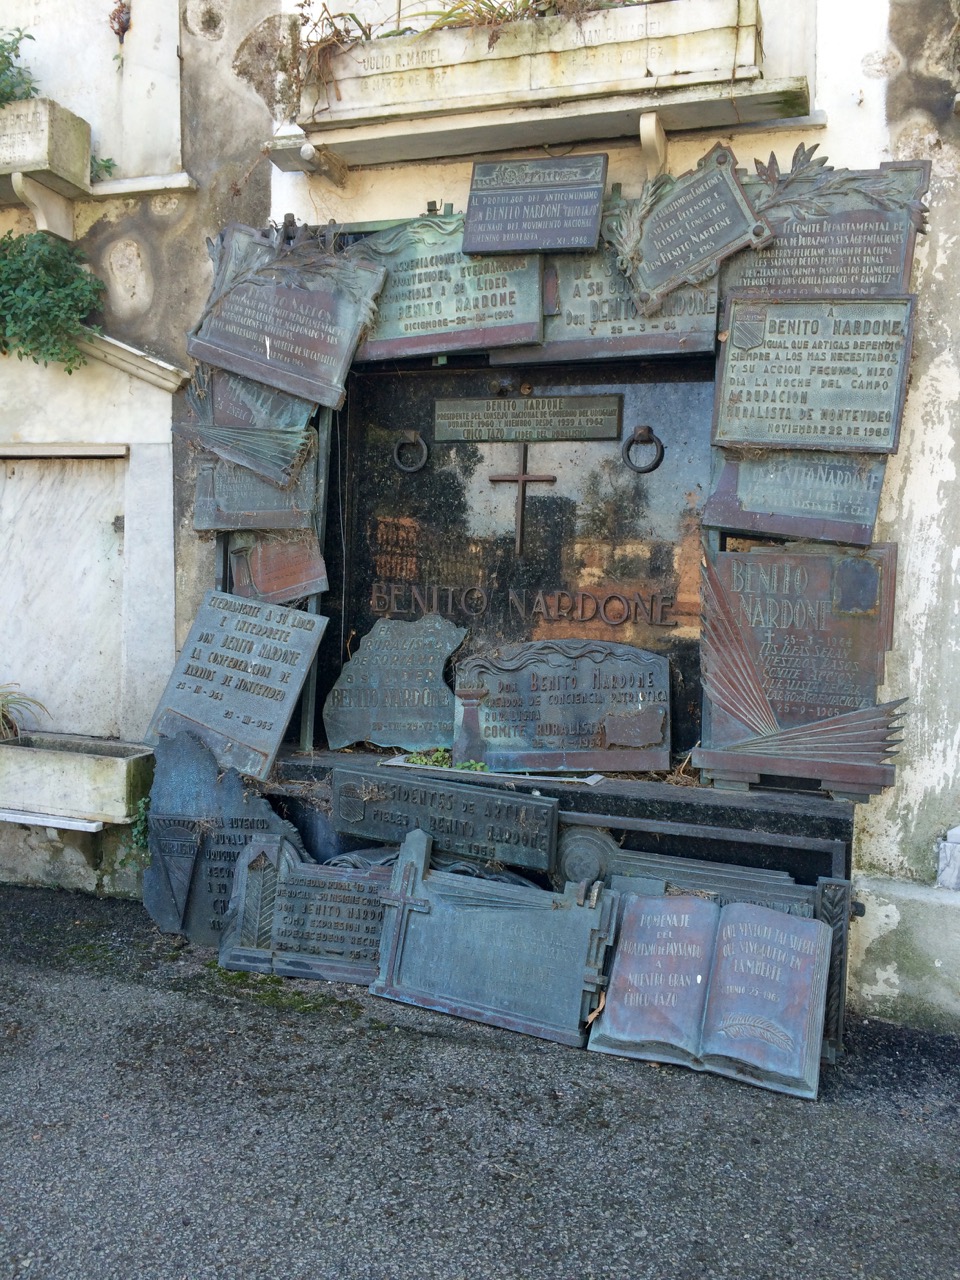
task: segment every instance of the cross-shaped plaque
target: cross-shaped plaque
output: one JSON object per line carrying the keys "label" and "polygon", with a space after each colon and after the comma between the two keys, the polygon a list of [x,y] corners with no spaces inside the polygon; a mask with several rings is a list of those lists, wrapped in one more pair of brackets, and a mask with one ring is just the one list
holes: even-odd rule
{"label": "cross-shaped plaque", "polygon": [[515,553],[518,558],[522,556],[525,491],[528,483],[555,483],[557,477],[550,475],[535,475],[527,472],[527,442],[519,443],[519,453],[517,474],[489,475],[490,483],[515,483],[517,487],[515,526]]}
{"label": "cross-shaped plaque", "polygon": [[[397,981],[396,968],[406,932],[408,920],[411,913],[430,913],[432,905],[428,899],[414,897],[411,890],[418,874],[414,861],[408,861],[402,871],[399,892],[391,890],[381,892],[380,899],[384,907],[395,907],[397,911],[388,955],[385,963],[381,960],[380,975],[369,989],[375,994],[383,994],[393,989]],[[426,842],[429,851],[429,837],[419,829],[411,833],[404,843],[412,842],[414,850],[421,850]]]}

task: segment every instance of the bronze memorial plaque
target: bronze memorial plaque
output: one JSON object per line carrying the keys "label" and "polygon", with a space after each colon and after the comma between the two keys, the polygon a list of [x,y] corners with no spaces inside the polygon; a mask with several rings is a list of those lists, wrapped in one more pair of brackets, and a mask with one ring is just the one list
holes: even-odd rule
{"label": "bronze memorial plaque", "polygon": [[872,540],[886,464],[884,456],[764,450],[760,456],[749,454],[738,456],[730,449],[723,451],[721,473],[703,512],[703,524],[743,532],[764,532],[802,538],[868,545]]}
{"label": "bronze memorial plaque", "polygon": [[194,528],[199,531],[312,529],[314,525],[317,483],[315,459],[303,466],[294,482],[283,489],[244,467],[218,458],[215,462],[201,462],[198,468],[194,512]]}
{"label": "bronze memorial plaque", "polygon": [[541,258],[535,254],[468,258],[463,250],[463,215],[426,216],[368,236],[349,248],[350,258],[388,269],[386,284],[378,300],[376,320],[356,354],[359,362],[455,351],[466,351],[540,342],[542,330]]}
{"label": "bronze memorial plaque", "polygon": [[328,407],[339,408],[344,398],[344,380],[363,332],[373,322],[376,298],[385,280],[385,269],[370,262],[330,252],[305,228],[300,228],[290,244],[280,230],[266,234],[234,223],[223,232],[218,242],[213,289],[205,311],[187,343],[189,355]]}
{"label": "bronze memorial plaque", "polygon": [[561,395],[557,396],[496,397],[485,399],[440,399],[435,402],[434,439],[440,442],[523,442],[577,440],[619,440],[621,431],[622,395]]}
{"label": "bronze memorial plaque", "polygon": [[797,544],[718,554],[704,565],[704,623],[701,652],[702,676],[705,695],[702,747],[693,752],[693,763],[719,779],[758,781],[760,775],[820,779],[822,787],[851,794],[871,793],[893,782],[892,737],[901,702],[876,705],[877,690],[883,678],[885,654],[892,642],[896,547],[888,543],[862,549]]}
{"label": "bronze memorial plaque", "polygon": [[603,236],[616,252],[640,310],[649,315],[657,312],[665,296],[684,284],[699,284],[718,271],[721,261],[746,246],[758,248],[768,243],[773,236],[768,222],[752,208],[739,181],[734,154],[719,143],[699,161],[696,169],[675,179],[665,174],[646,184],[640,200],[623,202],[612,216],[604,219]]}
{"label": "bronze memorial plaque", "polygon": [[915,297],[868,299],[810,298],[787,300],[734,295],[728,299],[716,390],[713,432],[714,444],[883,453],[896,452],[908,377]]}
{"label": "bronze memorial plaque", "polygon": [[512,160],[474,163],[465,223],[464,252],[474,254],[590,249],[597,247],[607,168],[606,153],[528,160]]}
{"label": "bronze memorial plaque", "polygon": [[454,763],[483,762],[495,771],[660,770],[670,767],[670,710],[669,665],[667,658],[626,645],[591,641],[532,641],[488,654],[476,654],[458,664],[456,676],[457,720],[453,751]]}
{"label": "bronze memorial plaque", "polygon": [[767,163],[755,161],[756,175],[744,176],[742,185],[754,207],[770,222],[775,238],[761,253],[736,255],[724,264],[721,280],[724,295],[733,290],[781,298],[811,296],[850,297],[856,298],[903,295],[909,288],[916,234],[925,230],[926,210],[922,201],[930,181],[930,161],[883,162],[877,170],[835,169],[815,154],[817,146],[797,146],[790,168],[782,172],[773,153]]}
{"label": "bronze memorial plaque", "polygon": [[204,598],[144,739],[155,745],[161,736],[171,737],[186,728],[209,747],[223,768],[233,767],[250,776],[266,780],[328,621],[323,616],[210,591]]}

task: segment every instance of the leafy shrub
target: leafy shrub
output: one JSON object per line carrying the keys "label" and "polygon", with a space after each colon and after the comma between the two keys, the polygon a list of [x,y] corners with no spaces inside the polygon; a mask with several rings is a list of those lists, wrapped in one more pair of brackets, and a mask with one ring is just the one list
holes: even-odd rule
{"label": "leafy shrub", "polygon": [[87,361],[75,341],[81,336],[84,320],[98,306],[105,287],[102,281],[88,271],[82,253],[72,245],[42,231],[16,237],[8,231],[0,240],[0,353],[15,352],[20,359],[27,355],[36,363],[62,362],[68,374]]}
{"label": "leafy shrub", "polygon": [[23,40],[33,40],[32,36],[19,29],[0,33],[0,107],[36,96],[38,87],[30,71],[19,63],[20,53],[20,45]]}

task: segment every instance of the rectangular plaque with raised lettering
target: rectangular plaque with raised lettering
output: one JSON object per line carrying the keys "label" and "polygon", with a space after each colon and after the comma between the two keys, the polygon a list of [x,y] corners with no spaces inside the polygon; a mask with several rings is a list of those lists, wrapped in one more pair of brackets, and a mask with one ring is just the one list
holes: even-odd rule
{"label": "rectangular plaque with raised lettering", "polygon": [[556,849],[558,800],[513,794],[432,777],[419,777],[406,771],[335,769],[333,775],[333,824],[339,832],[387,843],[399,844],[409,832],[419,827],[432,837],[436,850],[483,862],[495,862],[545,872],[553,870]]}
{"label": "rectangular plaque with raised lettering", "polygon": [[161,735],[171,737],[184,728],[193,733],[211,749],[222,767],[231,767],[263,781],[269,773],[328,620],[322,616],[211,591],[206,593],[144,739],[155,744]]}
{"label": "rectangular plaque with raised lettering", "polygon": [[850,299],[830,298],[784,300],[733,295],[728,300],[715,400],[713,436],[714,444],[885,453],[896,452],[908,376],[915,298]]}
{"label": "rectangular plaque with raised lettering", "polygon": [[637,355],[668,355],[715,351],[719,286],[715,276],[698,286],[683,285],[667,296],[654,316],[645,316],[634,300],[628,279],[618,268],[616,253],[602,245],[592,253],[546,255],[544,259],[543,287],[544,305],[544,339],[540,346],[501,348],[490,352],[491,365],[606,359]]}
{"label": "rectangular plaque with raised lettering", "polygon": [[454,763],[477,760],[497,771],[562,771],[583,769],[654,770],[670,768],[670,711],[669,668],[667,658],[629,646],[593,640],[532,641],[488,654],[475,654],[458,664],[456,682],[457,717],[453,753]]}
{"label": "rectangular plaque with raised lettering", "polygon": [[607,167],[607,155],[600,154],[545,159],[474,163],[464,234],[464,252],[480,254],[558,250],[594,249],[597,245]]}
{"label": "rectangular plaque with raised lettering", "polygon": [[466,351],[540,342],[542,329],[541,258],[535,254],[469,258],[463,251],[463,215],[424,217],[366,237],[350,248],[352,258],[387,268],[387,282],[379,298],[376,320],[356,354],[358,362],[453,351]]}
{"label": "rectangular plaque with raised lettering", "polygon": [[497,397],[488,399],[443,399],[435,401],[434,439],[443,442],[487,442],[589,440],[619,440],[621,431],[622,395],[580,396],[561,396]]}
{"label": "rectangular plaque with raised lettering", "polygon": [[705,698],[703,746],[693,752],[693,763],[722,777],[758,780],[760,774],[817,778],[834,790],[867,793],[893,782],[892,736],[901,703],[875,703],[892,634],[896,547],[885,543],[868,549],[795,545],[718,553],[704,565],[701,661]]}
{"label": "rectangular plaque with raised lettering", "polygon": [[781,298],[809,296],[854,297],[897,296],[908,291],[916,234],[925,228],[926,211],[921,201],[930,180],[930,161],[883,162],[877,170],[834,169],[815,153],[817,146],[801,146],[795,150],[791,167],[781,172],[773,154],[767,164],[757,162],[757,174],[744,178],[743,186],[754,206],[769,220],[775,238],[762,252],[736,255],[724,264],[721,283],[725,295],[733,290]]}
{"label": "rectangular plaque with raised lettering", "polygon": [[328,866],[310,861],[283,837],[269,836],[252,841],[237,864],[227,924],[222,935],[219,962],[224,968],[306,978],[369,984],[377,975],[383,911],[379,896],[390,883],[391,869],[378,865],[365,870]]}
{"label": "rectangular plaque with raised lettering", "polygon": [[722,907],[698,897],[681,895],[673,897],[632,896],[627,899],[604,1010],[592,1031],[588,1048],[599,1052],[684,1065],[800,1097],[816,1098],[832,933],[821,921],[794,918],[754,905],[735,903]]}
{"label": "rectangular plaque with raised lettering", "polygon": [[878,456],[765,450],[760,456],[724,452],[720,476],[703,512],[703,524],[737,531],[762,532],[820,540],[868,545],[872,540],[886,464],[886,457]]}
{"label": "rectangular plaque with raised lettering", "polygon": [[619,895],[608,890],[583,895],[572,882],[560,893],[429,869],[431,839],[424,831],[415,830],[403,841],[389,890],[381,896],[385,907],[379,974],[370,989],[373,994],[575,1046],[584,1046],[586,1021],[599,998],[605,955],[614,933]]}
{"label": "rectangular plaque with raised lettering", "polygon": [[330,253],[303,227],[289,245],[281,234],[260,233],[234,223],[220,238],[213,291],[201,320],[186,342],[191,356],[326,406],[338,409],[344,400],[344,380],[362,334],[373,320],[376,298],[385,280],[385,268],[367,261]]}
{"label": "rectangular plaque with raised lettering", "polygon": [[213,462],[204,462],[198,467],[194,513],[194,528],[199,531],[309,529],[313,527],[317,488],[316,466],[309,464],[303,467],[294,483],[286,488],[281,488],[244,467],[220,459]]}
{"label": "rectangular plaque with raised lettering", "polygon": [[648,184],[640,201],[625,202],[604,225],[604,235],[616,251],[629,279],[637,306],[646,314],[654,314],[668,294],[685,283],[696,284],[717,272],[723,259],[748,246],[755,249],[767,244],[773,236],[769,224],[751,205],[740,182],[733,153],[719,143],[698,162],[696,169],[676,178],[663,174]]}

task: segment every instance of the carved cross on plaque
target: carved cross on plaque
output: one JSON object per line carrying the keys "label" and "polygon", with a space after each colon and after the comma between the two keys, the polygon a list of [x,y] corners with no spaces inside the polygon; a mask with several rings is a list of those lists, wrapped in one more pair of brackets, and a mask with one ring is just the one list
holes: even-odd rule
{"label": "carved cross on plaque", "polygon": [[[406,931],[409,915],[414,912],[429,913],[432,905],[429,899],[415,897],[411,892],[417,873],[416,865],[411,860],[403,869],[399,893],[391,890],[381,892],[380,898],[382,905],[397,907],[398,913],[386,965],[381,964],[379,983],[388,988],[394,986],[397,980],[396,967]],[[429,838],[419,829],[406,839],[412,840],[415,848],[419,849]]]}
{"label": "carved cross on plaque", "polygon": [[535,475],[527,472],[527,442],[522,442],[519,446],[519,453],[517,474],[509,475],[491,475],[489,478],[492,483],[515,483],[517,487],[515,526],[515,553],[518,558],[522,555],[525,490],[528,483],[555,483],[557,476]]}

